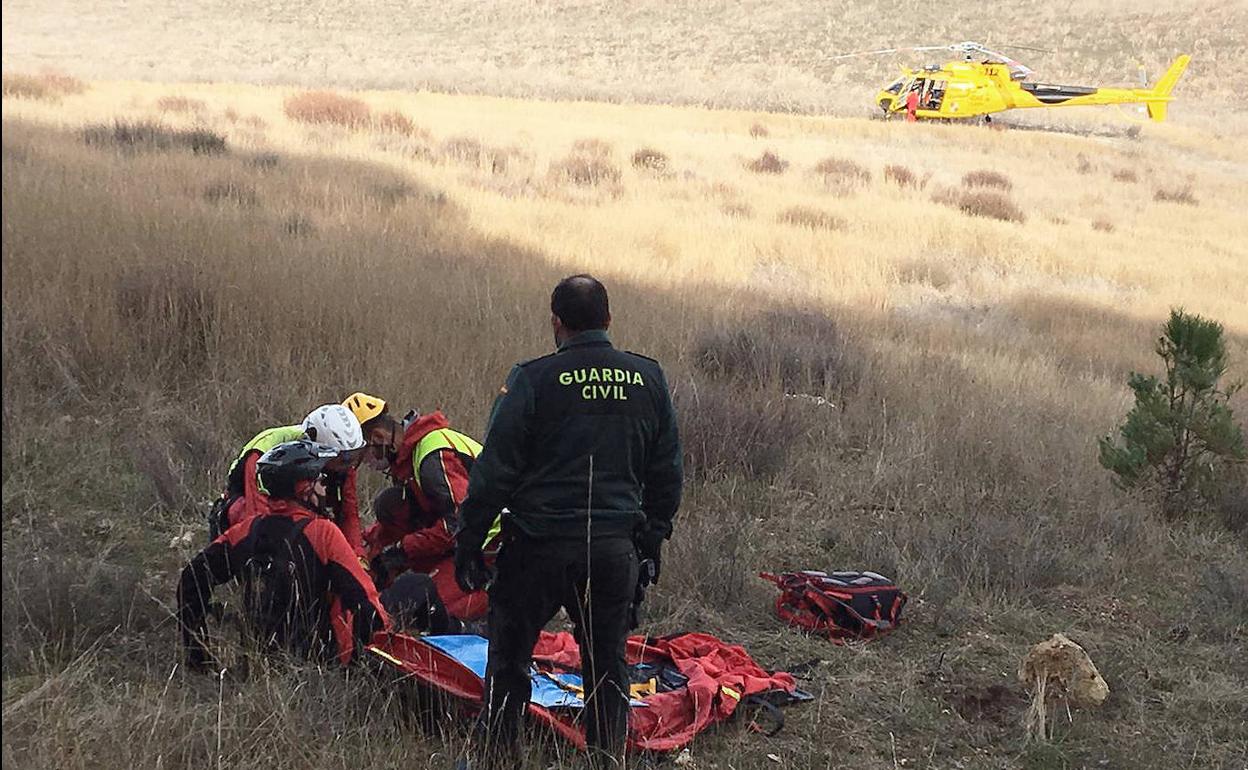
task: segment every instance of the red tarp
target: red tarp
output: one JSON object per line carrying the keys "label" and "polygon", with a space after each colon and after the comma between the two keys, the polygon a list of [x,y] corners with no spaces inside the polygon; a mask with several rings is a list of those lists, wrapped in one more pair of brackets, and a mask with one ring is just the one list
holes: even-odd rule
{"label": "red tarp", "polygon": [[[709,634],[691,633],[659,638],[629,637],[627,651],[629,663],[669,663],[689,680],[685,687],[644,697],[645,707],[634,707],[630,712],[629,749],[662,752],[679,750],[710,725],[730,718],[742,699],[759,693],[780,690],[791,694],[795,689],[794,677],[784,672],[769,673],[757,665],[742,647],[725,643]],[[441,651],[415,638],[399,634],[379,634],[373,644],[376,652],[402,670],[439,689],[466,700],[480,708],[484,686],[480,678]],[[576,670],[580,663],[579,650],[571,634],[564,632],[553,634],[543,632],[534,650],[534,661],[540,666]],[[578,746],[584,746],[583,732],[574,724],[575,713],[530,705],[530,714]]]}

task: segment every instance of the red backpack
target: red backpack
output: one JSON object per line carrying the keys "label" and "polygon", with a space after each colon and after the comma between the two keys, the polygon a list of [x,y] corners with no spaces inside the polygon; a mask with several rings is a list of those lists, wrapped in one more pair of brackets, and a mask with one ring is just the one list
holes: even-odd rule
{"label": "red backpack", "polygon": [[776,574],[760,573],[761,577],[774,583],[780,588],[781,594],[776,600],[776,614],[790,625],[827,636],[831,641],[868,640],[892,631],[900,622],[900,615],[908,597],[892,580],[873,572],[841,572],[801,571]]}

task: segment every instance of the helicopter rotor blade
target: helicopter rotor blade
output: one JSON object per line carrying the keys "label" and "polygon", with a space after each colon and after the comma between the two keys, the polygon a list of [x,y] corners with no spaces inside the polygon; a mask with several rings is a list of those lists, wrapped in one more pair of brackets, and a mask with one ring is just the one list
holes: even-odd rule
{"label": "helicopter rotor blade", "polygon": [[828,57],[828,59],[833,61],[866,56],[881,55],[905,52],[925,51],[936,50],[947,50],[949,46],[917,46],[882,49],[867,51],[856,52]]}
{"label": "helicopter rotor blade", "polygon": [[1010,48],[1051,54],[1056,52],[1056,50],[1016,44],[1006,44],[1002,43],[1001,47],[1006,48]]}

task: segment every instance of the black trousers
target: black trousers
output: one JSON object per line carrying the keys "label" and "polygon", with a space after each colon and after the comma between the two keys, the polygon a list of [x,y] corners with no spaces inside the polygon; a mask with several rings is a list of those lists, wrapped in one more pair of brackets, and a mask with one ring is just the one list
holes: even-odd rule
{"label": "black trousers", "polygon": [[380,593],[380,601],[397,628],[403,630],[427,631],[434,634],[454,633],[463,628],[450,617],[430,576],[421,573],[407,572],[398,577],[389,587]]}
{"label": "black trousers", "polygon": [[495,758],[518,756],[521,718],[528,705],[531,689],[529,673],[533,649],[541,630],[562,606],[572,619],[582,659],[582,678],[586,693],[584,719],[587,744],[592,755],[622,758],[627,734],[629,682],[625,653],[629,622],[629,610],[638,576],[638,559],[633,542],[627,537],[604,538],[591,542],[564,540],[539,542],[516,534],[507,534],[496,564],[497,574],[490,591],[489,627],[490,639],[486,677],[486,708],[482,722],[486,755]]}

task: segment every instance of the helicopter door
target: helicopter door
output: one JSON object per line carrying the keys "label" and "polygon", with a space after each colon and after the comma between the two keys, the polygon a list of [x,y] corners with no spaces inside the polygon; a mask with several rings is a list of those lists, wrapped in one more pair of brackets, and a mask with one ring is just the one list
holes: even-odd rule
{"label": "helicopter door", "polygon": [[928,80],[923,96],[920,101],[920,106],[925,109],[935,110],[939,110],[943,101],[947,86],[947,81],[943,80]]}

